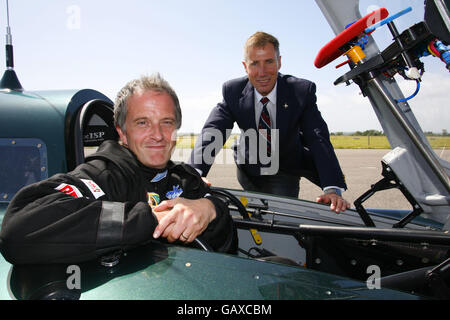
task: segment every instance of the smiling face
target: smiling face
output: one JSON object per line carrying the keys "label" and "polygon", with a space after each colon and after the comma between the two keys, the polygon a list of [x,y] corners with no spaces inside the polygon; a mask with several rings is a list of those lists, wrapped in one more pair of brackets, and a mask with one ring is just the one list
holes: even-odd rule
{"label": "smiling face", "polygon": [[165,92],[151,91],[139,91],[131,96],[128,100],[127,105],[127,112],[124,129],[123,131],[118,125],[117,130],[121,140],[137,157],[139,161],[147,167],[161,169],[165,167],[171,156],[176,143],[176,123],[174,102],[169,94]]}
{"label": "smiling face", "polygon": [[243,64],[249,78],[249,80],[254,87],[261,95],[266,96],[271,92],[275,85],[277,80],[278,72],[281,66],[281,57],[278,56],[274,47],[270,42],[261,47],[252,47],[248,48],[247,56]]}

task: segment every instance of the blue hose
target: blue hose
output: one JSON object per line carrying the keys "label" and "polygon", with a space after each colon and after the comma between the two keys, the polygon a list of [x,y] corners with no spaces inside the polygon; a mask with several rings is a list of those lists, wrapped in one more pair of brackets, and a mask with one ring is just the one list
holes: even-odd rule
{"label": "blue hose", "polygon": [[386,24],[399,17],[413,10],[411,9],[413,8],[409,7],[393,15],[382,20],[375,24],[370,27],[366,28],[365,31],[366,34],[385,24]]}
{"label": "blue hose", "polygon": [[410,96],[409,97],[397,100],[396,100],[398,103],[407,101],[416,96],[420,89],[420,81],[418,80],[416,80],[417,86],[415,92]]}

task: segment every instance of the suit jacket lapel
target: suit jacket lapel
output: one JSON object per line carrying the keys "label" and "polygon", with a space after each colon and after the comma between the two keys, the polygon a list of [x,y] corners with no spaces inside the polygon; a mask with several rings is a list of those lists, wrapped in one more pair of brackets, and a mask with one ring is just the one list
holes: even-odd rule
{"label": "suit jacket lapel", "polygon": [[239,111],[242,117],[239,118],[242,120],[242,129],[251,128],[256,129],[255,117],[254,98],[254,89],[249,80],[247,84],[242,92],[242,96],[239,100]]}
{"label": "suit jacket lapel", "polygon": [[279,134],[280,140],[288,134],[288,132],[291,115],[289,107],[289,98],[288,94],[287,85],[279,73],[278,77],[277,88],[277,108],[276,125],[279,130]]}

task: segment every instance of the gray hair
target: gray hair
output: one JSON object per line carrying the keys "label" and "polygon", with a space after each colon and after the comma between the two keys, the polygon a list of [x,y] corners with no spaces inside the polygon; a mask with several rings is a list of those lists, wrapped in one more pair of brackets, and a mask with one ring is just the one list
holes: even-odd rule
{"label": "gray hair", "polygon": [[181,128],[182,117],[180,104],[177,96],[175,92],[168,82],[158,73],[156,73],[149,76],[142,76],[138,79],[130,81],[118,92],[114,106],[114,124],[119,127],[124,131],[126,131],[125,123],[127,112],[127,105],[128,99],[140,90],[145,91],[150,91],[165,92],[171,96],[174,104],[175,117],[177,129]]}

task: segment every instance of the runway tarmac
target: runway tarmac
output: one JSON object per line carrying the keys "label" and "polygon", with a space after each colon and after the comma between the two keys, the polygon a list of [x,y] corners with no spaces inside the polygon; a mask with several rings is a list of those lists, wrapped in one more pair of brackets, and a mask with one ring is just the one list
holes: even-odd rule
{"label": "runway tarmac", "polygon": [[[382,179],[382,173],[381,158],[391,150],[385,149],[336,149],[335,151],[346,179],[348,190],[343,193],[344,198],[350,202],[354,208],[353,202],[361,195],[365,192],[370,189],[371,185]],[[234,163],[233,155],[231,149],[223,149],[217,156],[207,178],[214,186],[243,190],[238,182],[236,176],[236,167]],[[367,208],[376,208],[411,209],[411,206],[398,189],[391,189],[378,192],[362,204]],[[321,189],[302,177],[299,198],[307,200],[314,201],[317,196],[321,194]],[[187,161],[190,155],[191,149],[176,149],[171,159],[178,161]],[[450,162],[450,150],[439,150],[435,152],[443,159]]]}

